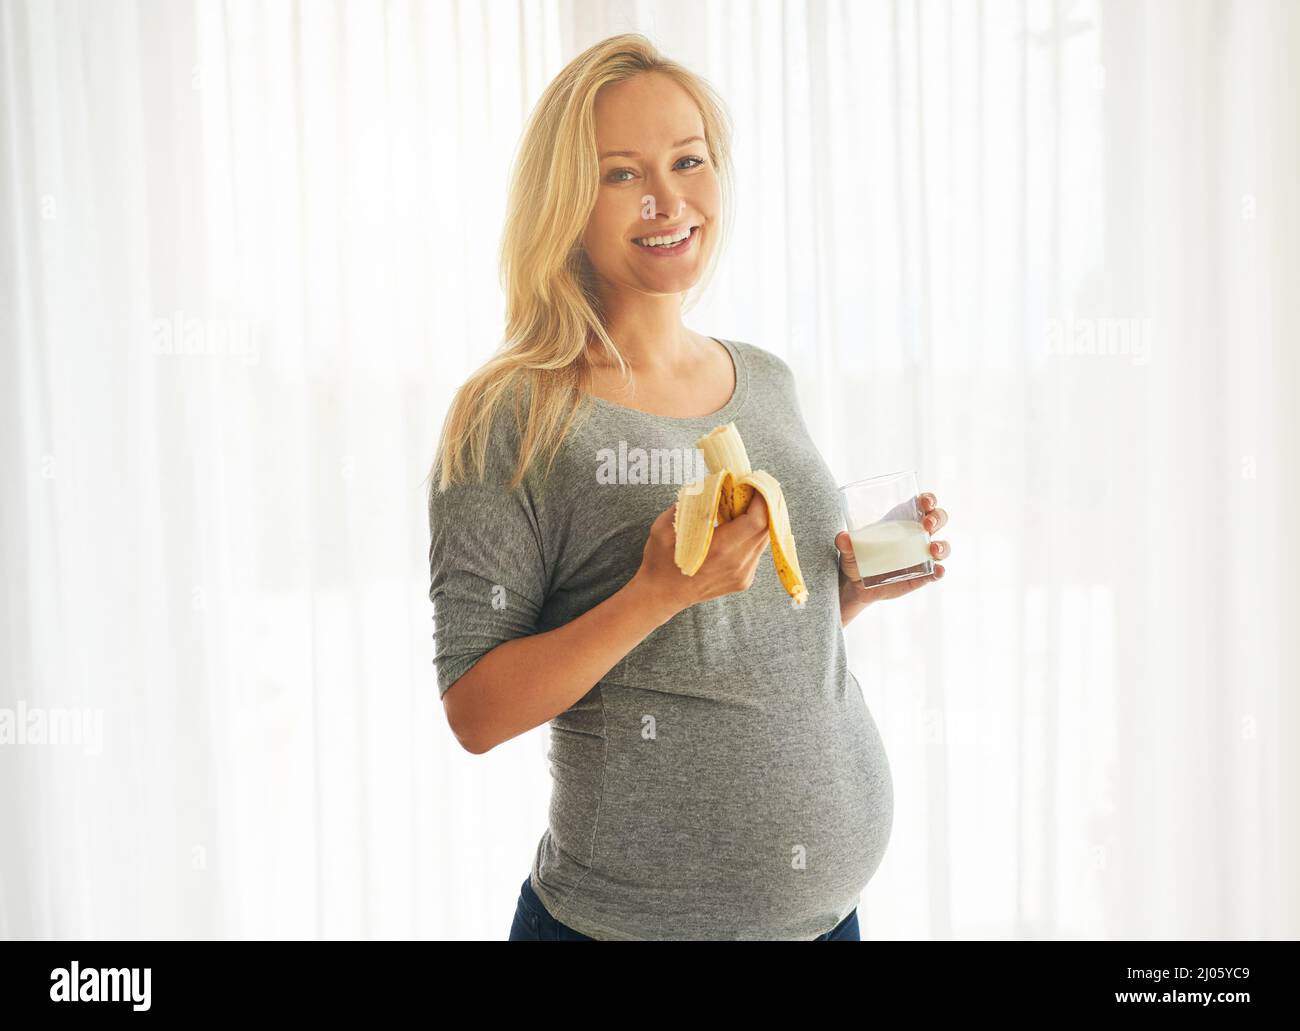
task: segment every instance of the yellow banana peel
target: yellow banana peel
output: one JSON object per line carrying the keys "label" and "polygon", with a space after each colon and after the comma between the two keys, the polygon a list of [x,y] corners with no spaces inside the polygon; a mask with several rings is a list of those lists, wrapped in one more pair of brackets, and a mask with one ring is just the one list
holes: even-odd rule
{"label": "yellow banana peel", "polygon": [[705,561],[716,526],[744,514],[756,489],[763,497],[768,509],[768,527],[773,559],[780,582],[798,608],[805,604],[809,594],[800,569],[785,499],[780,483],[766,471],[752,469],[741,437],[733,421],[714,429],[695,443],[703,451],[709,474],[702,480],[683,485],[679,490],[674,517],[676,565],[685,575],[693,576]]}

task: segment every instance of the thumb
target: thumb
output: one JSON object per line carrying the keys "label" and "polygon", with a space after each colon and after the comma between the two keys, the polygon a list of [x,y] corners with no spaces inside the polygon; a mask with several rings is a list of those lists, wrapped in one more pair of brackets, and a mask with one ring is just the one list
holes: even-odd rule
{"label": "thumb", "polygon": [[840,559],[841,569],[850,576],[856,578],[858,574],[858,568],[851,538],[847,531],[840,531],[835,538],[835,542]]}

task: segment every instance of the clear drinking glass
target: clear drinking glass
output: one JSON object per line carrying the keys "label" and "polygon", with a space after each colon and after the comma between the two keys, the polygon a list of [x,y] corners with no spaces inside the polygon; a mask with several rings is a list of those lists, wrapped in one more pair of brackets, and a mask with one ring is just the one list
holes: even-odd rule
{"label": "clear drinking glass", "polygon": [[929,536],[924,527],[914,470],[906,470],[857,481],[838,488],[840,506],[852,544],[854,556],[865,587],[871,587],[931,575],[934,569]]}

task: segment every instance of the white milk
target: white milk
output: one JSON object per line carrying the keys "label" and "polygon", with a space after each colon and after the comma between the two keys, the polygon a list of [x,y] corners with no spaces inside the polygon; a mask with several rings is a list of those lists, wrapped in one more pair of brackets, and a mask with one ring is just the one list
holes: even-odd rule
{"label": "white milk", "polygon": [[923,526],[917,521],[900,520],[879,523],[851,531],[850,536],[858,570],[864,578],[909,568],[931,559],[928,536]]}

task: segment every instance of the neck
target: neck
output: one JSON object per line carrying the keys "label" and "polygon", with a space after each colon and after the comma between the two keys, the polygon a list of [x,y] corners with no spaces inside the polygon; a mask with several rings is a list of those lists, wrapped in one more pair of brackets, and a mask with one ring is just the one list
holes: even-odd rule
{"label": "neck", "polygon": [[[676,369],[691,362],[698,354],[701,346],[698,337],[683,324],[681,318],[681,296],[633,294],[629,297],[606,299],[606,332],[634,373],[652,373]],[[599,342],[589,346],[593,365],[600,367],[614,367],[613,363]]]}

